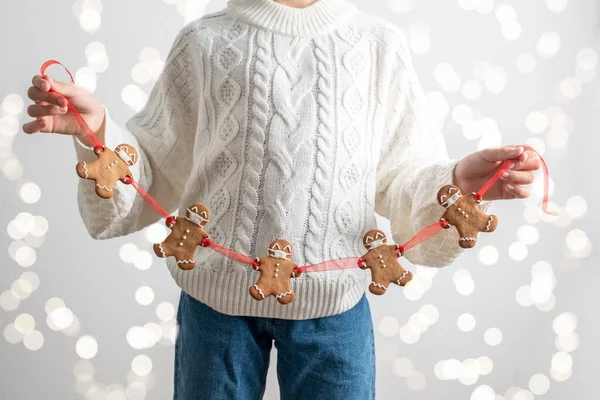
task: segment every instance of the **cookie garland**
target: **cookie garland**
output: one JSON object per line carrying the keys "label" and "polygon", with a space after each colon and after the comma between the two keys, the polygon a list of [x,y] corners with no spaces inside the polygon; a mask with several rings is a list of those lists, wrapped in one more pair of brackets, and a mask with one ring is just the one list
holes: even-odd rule
{"label": "cookie garland", "polygon": [[[409,249],[429,239],[442,230],[456,227],[459,236],[458,245],[466,249],[475,247],[480,232],[489,233],[495,231],[499,219],[494,215],[488,215],[479,208],[485,194],[518,159],[504,161],[489,181],[477,192],[464,196],[456,185],[445,185],[437,192],[437,201],[445,210],[439,221],[424,228],[406,243],[400,245],[388,244],[385,233],[377,229],[369,230],[362,239],[367,252],[361,256],[326,261],[318,264],[299,266],[292,261],[292,244],[285,240],[275,240],[269,246],[267,256],[252,258],[214,243],[204,228],[210,221],[210,211],[204,204],[192,204],[186,210],[185,216],[173,217],[148,193],[134,180],[129,169],[139,159],[137,150],[129,144],[120,144],[113,151],[104,147],[76,109],[68,102],[68,107],[93,147],[98,159],[89,163],[78,162],[76,169],[78,175],[83,179],[94,180],[97,196],[107,199],[112,198],[114,186],[120,181],[124,184],[133,186],[147,204],[166,220],[166,225],[172,231],[162,243],[155,244],[153,248],[156,255],[161,258],[174,257],[179,268],[183,270],[193,270],[196,265],[194,258],[197,246],[209,248],[236,262],[250,266],[260,274],[255,284],[249,288],[249,295],[259,302],[273,296],[277,302],[284,305],[293,302],[296,297],[291,287],[291,279],[297,278],[303,273],[320,272],[353,268],[370,269],[372,281],[368,290],[375,295],[384,295],[391,284],[405,286],[413,277],[412,273],[403,268],[398,260]],[[548,198],[549,176],[547,166],[540,155],[544,177],[544,193],[542,211],[553,216],[559,213],[548,211]],[[45,69],[57,63],[65,69],[74,84],[73,77],[67,68],[58,61],[50,60],[41,65],[41,75],[45,77]],[[537,152],[529,146],[525,146],[525,150]]]}

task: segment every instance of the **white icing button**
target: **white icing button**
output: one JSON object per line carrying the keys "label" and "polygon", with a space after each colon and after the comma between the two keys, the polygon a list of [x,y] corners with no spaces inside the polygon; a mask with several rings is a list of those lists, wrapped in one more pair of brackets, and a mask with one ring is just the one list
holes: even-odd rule
{"label": "white icing button", "polygon": [[278,274],[276,274],[273,276],[277,278],[278,276]]}
{"label": "white icing button", "polygon": [[188,229],[187,228],[186,233],[190,233],[190,230]]}
{"label": "white icing button", "polygon": [[386,265],[385,264],[381,267],[386,268]]}
{"label": "white icing button", "polygon": [[383,256],[381,255],[379,255],[378,258],[383,258]]}
{"label": "white icing button", "polygon": [[183,246],[183,243],[181,242],[180,241],[179,246]]}
{"label": "white icing button", "polygon": [[280,263],[276,263],[276,266],[280,266]]}
{"label": "white icing button", "polygon": [[461,208],[458,208],[458,211],[461,211]]}
{"label": "white icing button", "polygon": [[187,235],[186,237],[184,234],[183,239],[187,239]]}
{"label": "white icing button", "polygon": [[383,265],[384,261],[385,260],[380,260],[380,264],[381,262]]}
{"label": "white icing button", "polygon": [[275,272],[278,272],[280,270],[277,268],[276,267]]}

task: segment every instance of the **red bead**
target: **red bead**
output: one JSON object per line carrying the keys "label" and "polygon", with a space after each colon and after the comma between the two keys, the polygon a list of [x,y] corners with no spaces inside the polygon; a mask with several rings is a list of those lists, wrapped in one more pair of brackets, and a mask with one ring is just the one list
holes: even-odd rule
{"label": "red bead", "polygon": [[176,218],[173,216],[169,216],[166,220],[166,224],[169,228],[170,227],[176,224]]}
{"label": "red bead", "polygon": [[363,258],[359,258],[359,261],[358,259],[357,264],[359,267],[362,266],[365,261]]}
{"label": "red bead", "polygon": [[98,145],[94,147],[94,151],[96,154],[104,151],[104,146],[100,145]]}
{"label": "red bead", "polygon": [[207,238],[203,239],[202,238],[201,245],[204,247],[209,247],[211,244],[212,243],[210,239],[205,239]]}
{"label": "red bead", "polygon": [[130,175],[126,176],[123,180],[124,183],[129,185],[133,183],[133,179],[132,176],[128,176]]}
{"label": "red bead", "polygon": [[400,254],[401,255],[403,255],[405,250],[405,247],[401,245],[399,245],[396,250],[396,252]]}

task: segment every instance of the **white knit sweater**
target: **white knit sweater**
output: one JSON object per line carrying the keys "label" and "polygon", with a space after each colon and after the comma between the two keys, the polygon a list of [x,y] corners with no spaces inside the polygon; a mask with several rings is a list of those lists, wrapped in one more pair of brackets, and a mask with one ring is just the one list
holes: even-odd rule
{"label": "white knit sweater", "polygon": [[[135,146],[140,154],[140,161],[131,169],[135,179],[170,212],[183,214],[188,204],[205,203],[213,214],[206,229],[216,243],[253,257],[266,255],[270,241],[282,238],[293,243],[293,261],[300,265],[365,254],[362,239],[365,232],[376,227],[374,212],[390,219],[394,243],[404,243],[423,227],[438,220],[444,211],[436,202],[436,190],[452,181],[455,161],[448,159],[442,134],[433,128],[403,34],[395,26],[378,17],[364,13],[346,0],[321,0],[302,10],[265,0],[230,0],[225,9],[187,24],[174,41],[162,73],[144,109],[131,118],[122,130],[107,115],[106,144],[110,149],[123,142]],[[291,282],[298,299],[290,305],[280,305],[272,298],[258,303],[247,293],[260,274],[248,266],[238,264],[211,250],[199,247],[196,254],[197,268],[182,272],[171,258],[166,261],[174,280],[184,291],[218,311],[228,314],[294,319],[305,319],[337,314],[354,307],[370,282],[370,270],[353,269],[305,274]],[[95,195],[93,182],[82,180],[79,187],[79,208],[87,229],[94,238],[103,239],[130,234],[160,220],[130,186],[118,183],[111,201]],[[455,230],[447,230],[405,254],[412,263],[437,267],[449,264],[460,254]],[[95,160],[94,152],[75,140],[79,161]]]}

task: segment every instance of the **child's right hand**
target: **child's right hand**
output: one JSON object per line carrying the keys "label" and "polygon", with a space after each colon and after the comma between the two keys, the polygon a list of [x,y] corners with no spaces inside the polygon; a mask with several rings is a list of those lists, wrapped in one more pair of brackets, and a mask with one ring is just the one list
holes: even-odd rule
{"label": "child's right hand", "polygon": [[[86,136],[72,114],[68,109],[67,104],[71,103],[81,115],[92,131],[96,133],[100,142],[104,144],[104,133],[102,128],[105,115],[104,107],[96,96],[71,83],[58,81],[46,76],[37,75],[33,77],[32,84],[27,93],[29,98],[36,103],[29,106],[27,110],[28,115],[37,119],[23,125],[23,132],[30,134],[41,132],[49,132],[77,136],[85,145],[92,146],[92,144],[87,142]],[[51,88],[58,93],[50,92]]]}

